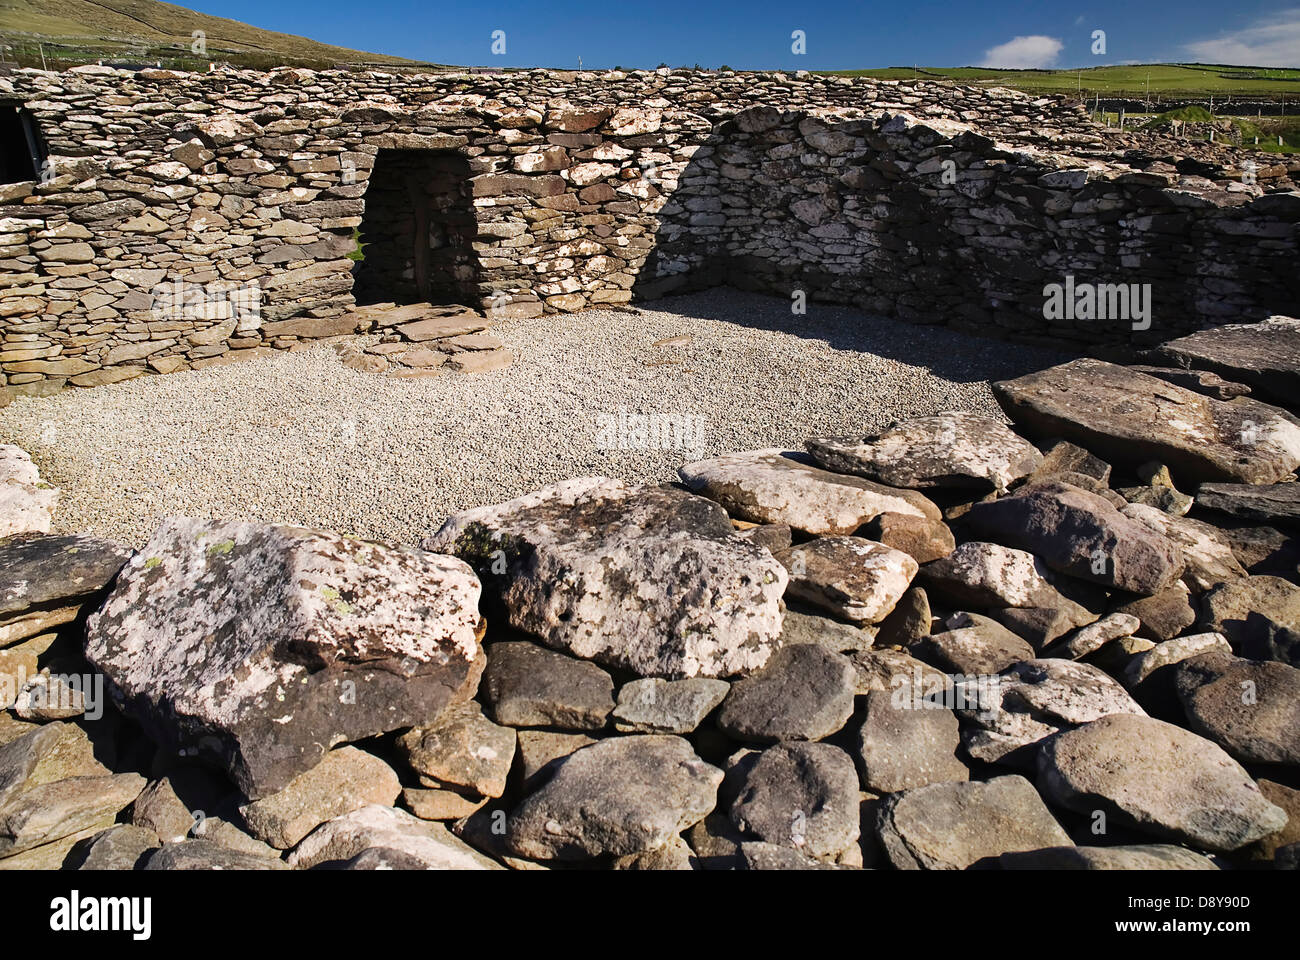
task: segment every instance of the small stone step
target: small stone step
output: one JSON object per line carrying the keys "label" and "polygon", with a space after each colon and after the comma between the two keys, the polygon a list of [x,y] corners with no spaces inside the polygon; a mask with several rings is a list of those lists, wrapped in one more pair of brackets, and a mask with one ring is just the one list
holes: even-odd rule
{"label": "small stone step", "polygon": [[450,369],[465,373],[481,373],[504,368],[510,365],[513,359],[511,351],[504,349],[489,350],[466,351],[452,355],[446,365]]}
{"label": "small stone step", "polygon": [[466,351],[487,351],[500,349],[505,346],[504,342],[497,337],[487,333],[473,333],[451,337],[440,341],[436,345],[438,349],[451,353]]}

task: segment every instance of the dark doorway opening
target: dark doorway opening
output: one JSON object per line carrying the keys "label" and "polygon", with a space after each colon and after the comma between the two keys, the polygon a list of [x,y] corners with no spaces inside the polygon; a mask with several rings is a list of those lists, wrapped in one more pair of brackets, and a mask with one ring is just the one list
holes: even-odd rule
{"label": "dark doorway opening", "polygon": [[0,104],[0,183],[15,183],[40,179],[40,170],[46,158],[45,149],[34,119],[26,109],[12,104]]}
{"label": "dark doorway opening", "polygon": [[472,246],[477,234],[468,159],[453,152],[380,149],[368,180],[360,234],[361,254],[354,271],[354,293],[358,304],[387,302],[480,305],[478,258]]}

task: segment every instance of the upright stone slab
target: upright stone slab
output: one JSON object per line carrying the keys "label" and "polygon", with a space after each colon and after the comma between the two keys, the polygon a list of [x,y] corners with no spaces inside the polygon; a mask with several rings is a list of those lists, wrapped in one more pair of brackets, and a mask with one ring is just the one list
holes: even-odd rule
{"label": "upright stone slab", "polygon": [[1275,408],[1243,397],[1226,403],[1117,365],[1093,359],[1082,359],[992,386],[996,398],[1010,418],[1033,435],[1068,439],[1111,461],[1134,464],[1155,459],[1168,465],[1179,482],[1216,481],[1270,483],[1283,479],[1300,464],[1300,427]]}
{"label": "upright stone slab", "polygon": [[315,765],[332,745],[432,721],[451,703],[473,695],[481,670],[479,584],[469,567],[455,558],[294,527],[171,518],[163,522],[143,550],[126,565],[104,607],[89,619],[85,655],[106,676],[112,698],[166,750],[197,757],[225,769],[252,800],[274,793]]}

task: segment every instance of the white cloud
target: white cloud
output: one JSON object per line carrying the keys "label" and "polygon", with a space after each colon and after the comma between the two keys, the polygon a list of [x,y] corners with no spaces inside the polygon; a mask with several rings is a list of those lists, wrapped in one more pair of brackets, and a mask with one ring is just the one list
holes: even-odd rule
{"label": "white cloud", "polygon": [[1201,62],[1258,66],[1287,67],[1300,67],[1300,8],[1293,8],[1275,13],[1240,30],[1224,33],[1216,38],[1189,43],[1184,47],[1194,59]]}
{"label": "white cloud", "polygon": [[1039,35],[1017,37],[986,51],[984,62],[980,65],[986,67],[1019,69],[1048,67],[1052,65],[1063,48],[1063,43],[1055,38]]}

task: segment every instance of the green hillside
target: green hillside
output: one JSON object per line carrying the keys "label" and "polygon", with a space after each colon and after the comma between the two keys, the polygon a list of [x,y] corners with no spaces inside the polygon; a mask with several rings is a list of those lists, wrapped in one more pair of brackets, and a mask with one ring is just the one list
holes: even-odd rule
{"label": "green hillside", "polygon": [[[208,61],[218,60],[255,68],[289,65],[318,68],[357,64],[375,65],[396,68],[418,66],[414,61],[323,44],[303,37],[265,30],[232,20],[208,15],[155,0],[0,0],[0,43],[4,43],[3,59],[26,66],[42,66],[42,54],[51,70],[98,60],[163,61],[163,66],[204,70]],[[190,49],[196,29],[206,34],[206,56],[198,56]]]}
{"label": "green hillside", "polygon": [[1146,97],[1149,88],[1150,96],[1187,98],[1232,97],[1294,97],[1300,110],[1300,69],[1194,64],[1153,64],[1094,67],[1080,70],[1007,70],[973,67],[949,68],[901,67],[833,72],[840,75],[866,76],[884,79],[903,79],[919,77],[956,80],[979,85],[1004,86],[1036,94],[1084,92],[1089,97]]}

